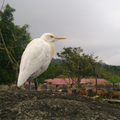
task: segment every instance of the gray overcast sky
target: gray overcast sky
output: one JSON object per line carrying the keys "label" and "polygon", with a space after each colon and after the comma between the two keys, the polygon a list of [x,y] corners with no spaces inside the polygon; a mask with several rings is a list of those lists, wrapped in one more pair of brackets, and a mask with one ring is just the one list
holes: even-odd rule
{"label": "gray overcast sky", "polygon": [[[29,30],[31,34],[31,37],[34,38],[40,37],[43,33],[49,32],[54,34],[54,35],[68,38],[65,40],[57,41],[55,44],[55,51],[54,55],[55,59],[57,57],[56,52],[59,52],[63,50],[63,47],[81,47],[84,51],[86,54],[94,52],[95,56],[98,56],[98,60],[102,60],[106,63],[112,65],[120,65],[120,0],[5,0],[5,6],[7,3],[12,7],[16,9],[14,13],[14,20],[16,25],[18,25],[22,26],[26,23],[30,25],[30,29]],[[1,0],[0,1],[0,5],[1,7],[3,1]]]}

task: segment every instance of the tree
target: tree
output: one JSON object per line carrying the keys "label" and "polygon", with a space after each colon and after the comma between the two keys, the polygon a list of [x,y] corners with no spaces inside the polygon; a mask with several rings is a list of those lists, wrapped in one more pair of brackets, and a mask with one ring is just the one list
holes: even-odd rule
{"label": "tree", "polygon": [[97,63],[96,63],[94,58],[93,60],[93,55],[92,53],[89,57],[89,61],[92,67],[92,70],[94,74],[94,76],[96,80],[96,95],[97,93],[97,81],[98,75],[96,71],[96,67]]}
{"label": "tree", "polygon": [[[88,70],[91,70],[91,65],[89,61],[89,55],[87,55],[81,52],[84,52],[82,51],[84,50],[79,47],[75,48],[69,47],[67,48],[63,48],[64,51],[63,51],[59,53],[56,54],[60,57],[61,57],[62,60],[62,64],[61,64],[64,70],[63,72],[64,76],[69,76],[67,77],[72,79],[72,82],[73,84],[76,80],[77,77],[77,83],[79,84],[81,80],[82,77],[85,76]],[[91,59],[94,61],[96,60]]]}
{"label": "tree", "polygon": [[57,77],[63,75],[63,67],[61,66],[61,62],[57,62],[59,63],[55,63],[55,76]]}
{"label": "tree", "polygon": [[[14,18],[13,17],[13,12],[16,10],[13,8],[9,6],[11,5],[7,4],[3,12],[1,10],[0,13],[1,13],[0,16],[0,76],[2,76],[2,78],[0,78],[0,84],[6,84],[14,82],[16,79],[17,81],[18,73],[18,64],[20,60],[22,53],[25,48],[27,44],[30,40],[31,39],[30,34],[27,30],[29,27],[29,25],[25,24],[25,25],[21,27],[13,23]],[[7,74],[7,78],[6,76]]]}

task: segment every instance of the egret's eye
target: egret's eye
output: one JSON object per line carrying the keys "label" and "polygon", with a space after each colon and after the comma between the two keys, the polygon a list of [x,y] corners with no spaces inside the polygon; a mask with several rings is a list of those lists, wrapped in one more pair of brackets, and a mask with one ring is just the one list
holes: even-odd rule
{"label": "egret's eye", "polygon": [[49,36],[52,38],[54,38],[54,36]]}

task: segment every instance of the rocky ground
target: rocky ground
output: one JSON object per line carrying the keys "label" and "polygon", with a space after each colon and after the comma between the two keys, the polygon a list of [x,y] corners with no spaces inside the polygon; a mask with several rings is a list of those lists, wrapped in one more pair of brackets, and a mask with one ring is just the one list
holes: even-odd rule
{"label": "rocky ground", "polygon": [[60,92],[53,92],[41,91],[29,90],[31,91],[25,90],[14,90],[16,91],[8,90],[0,90],[0,120],[17,120],[21,119],[34,120],[120,120],[120,106],[114,105],[107,103],[101,101],[96,99],[91,98],[78,95]]}

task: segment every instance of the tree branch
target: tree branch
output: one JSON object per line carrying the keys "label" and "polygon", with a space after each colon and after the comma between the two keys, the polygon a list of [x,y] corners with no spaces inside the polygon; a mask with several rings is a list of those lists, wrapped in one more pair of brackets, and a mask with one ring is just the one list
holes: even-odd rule
{"label": "tree branch", "polygon": [[[3,3],[1,7],[0,11],[2,11],[5,0],[3,0]],[[0,15],[1,15],[1,14],[0,13]]]}
{"label": "tree branch", "polygon": [[1,28],[0,31],[0,33],[2,40],[4,48],[10,61],[13,66],[13,61],[10,56],[9,52],[4,41],[4,39],[1,32]]}

